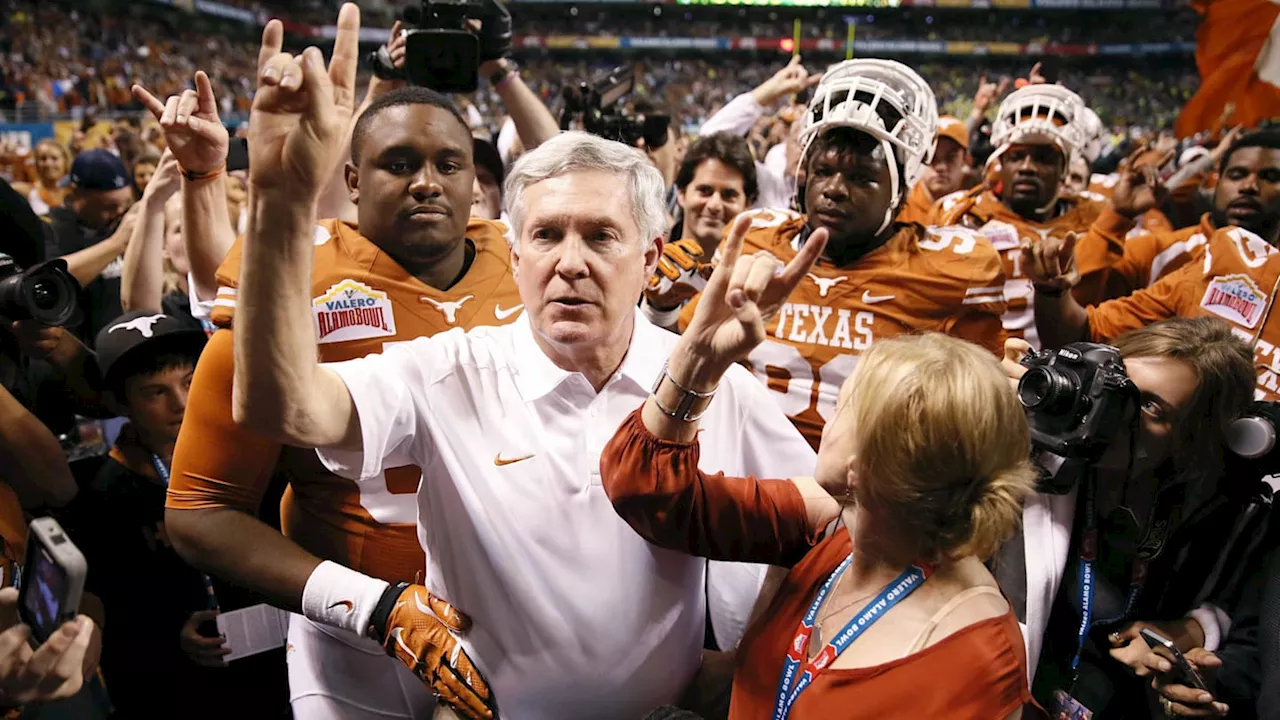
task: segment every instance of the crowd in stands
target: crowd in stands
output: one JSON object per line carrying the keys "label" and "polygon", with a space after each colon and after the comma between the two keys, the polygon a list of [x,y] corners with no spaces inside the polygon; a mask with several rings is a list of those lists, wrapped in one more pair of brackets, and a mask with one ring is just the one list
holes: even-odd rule
{"label": "crowd in stands", "polygon": [[[6,719],[256,718],[424,718],[846,719],[1280,718],[1280,521],[1270,524],[1280,451],[1280,130],[1226,122],[1177,139],[1169,126],[1199,85],[1191,56],[914,56],[899,62],[773,51],[704,53],[521,47],[520,35],[790,36],[795,10],[513,4],[514,21],[477,28],[479,90],[449,97],[406,73],[406,38],[360,44],[358,9],[329,0],[223,0],[236,8],[341,28],[321,51],[278,22],[238,24],[143,1],[10,0],[0,32],[0,122],[62,122],[55,136],[0,145],[0,707]],[[915,10],[858,11],[858,38],[1086,43],[1192,39],[1189,10],[1086,15]],[[55,635],[28,646],[13,578],[34,576],[23,541],[28,520],[55,517],[88,563],[84,592]],[[635,61],[629,123],[560,115],[567,91]],[[803,37],[842,39],[843,12],[809,9]],[[54,318],[50,277],[67,283]],[[45,271],[39,286],[14,267]]]}
{"label": "crowd in stands", "polygon": [[[225,119],[243,118],[252,98],[256,27],[209,20],[166,8],[136,4],[124,6],[119,14],[93,11],[63,3],[16,0],[7,6],[8,20],[0,30],[0,49],[7,61],[0,65],[0,115],[10,122],[139,110],[127,89],[136,82],[170,95],[187,88],[196,67],[209,73]],[[857,38],[1021,42],[1123,42],[1191,40],[1195,15],[1188,10],[1094,15],[1016,12],[947,12],[937,15],[918,10],[858,15]],[[1064,60],[1060,79],[1076,88],[1110,125],[1153,129],[1169,125],[1196,85],[1195,67],[1188,54],[1155,57]],[[696,21],[692,9],[656,6],[653,11],[585,8],[543,7],[534,4],[515,7],[516,34],[689,35],[704,37],[749,34],[771,37],[791,36],[791,15],[701,8],[708,18]],[[759,84],[774,70],[782,52],[646,55],[640,92],[661,105],[692,131],[730,98]],[[1025,67],[1024,57],[1010,56],[905,56],[930,81],[944,110],[961,116],[978,77],[1010,77]],[[556,113],[562,87],[590,80],[595,74],[637,57],[625,55],[559,53],[528,50],[514,56],[523,63],[530,85]],[[815,10],[801,27],[805,37],[844,38],[844,20],[835,10]],[[486,127],[495,132],[502,120],[493,91],[485,86],[472,98]],[[815,55],[811,63],[835,62],[840,57]]]}

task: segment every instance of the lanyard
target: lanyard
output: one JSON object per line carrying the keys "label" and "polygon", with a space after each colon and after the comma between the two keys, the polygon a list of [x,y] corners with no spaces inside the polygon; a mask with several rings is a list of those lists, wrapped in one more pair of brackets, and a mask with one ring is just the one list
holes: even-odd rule
{"label": "lanyard", "polygon": [[170,471],[159,456],[153,453],[151,456],[152,462],[159,478],[166,488],[170,485]]}
{"label": "lanyard", "polygon": [[[1073,675],[1077,673],[1088,634],[1093,625],[1093,608],[1095,596],[1096,571],[1094,565],[1098,549],[1098,536],[1096,506],[1096,496],[1097,488],[1096,477],[1091,473],[1084,483],[1085,521],[1079,554],[1078,584],[1080,589],[1081,616],[1077,636],[1077,647],[1071,663]],[[1139,558],[1134,561],[1130,587],[1122,616],[1104,621],[1109,623],[1118,621],[1130,616],[1136,608],[1136,604],[1147,579],[1147,561]]]}
{"label": "lanyard", "polygon": [[[153,465],[159,478],[167,488],[170,483],[170,471],[159,456],[153,453],[151,457]],[[208,599],[207,604],[207,608],[213,610],[217,610],[219,606],[218,602],[212,581],[208,574],[202,573],[203,580]]]}
{"label": "lanyard", "polygon": [[863,607],[801,672],[819,610],[839,577],[851,564],[853,557],[851,552],[826,580],[801,621],[795,637],[788,649],[773,711],[772,720],[785,720],[798,697],[826,667],[869,627],[887,612],[921,586],[932,573],[933,568],[917,564],[909,567]]}

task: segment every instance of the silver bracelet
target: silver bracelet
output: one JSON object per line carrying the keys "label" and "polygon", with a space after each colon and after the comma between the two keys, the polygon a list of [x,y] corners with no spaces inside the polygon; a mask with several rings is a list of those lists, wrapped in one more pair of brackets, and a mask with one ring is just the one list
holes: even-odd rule
{"label": "silver bracelet", "polygon": [[[651,396],[656,407],[669,417],[682,422],[696,422],[704,415],[711,399],[716,393],[718,386],[707,392],[699,392],[684,387],[669,374],[669,363],[664,363],[663,368],[651,391]],[[664,379],[669,380],[682,394],[681,398],[675,409],[670,409],[664,406],[658,398],[658,392]],[[697,415],[690,415],[691,411],[698,402],[707,402]]]}

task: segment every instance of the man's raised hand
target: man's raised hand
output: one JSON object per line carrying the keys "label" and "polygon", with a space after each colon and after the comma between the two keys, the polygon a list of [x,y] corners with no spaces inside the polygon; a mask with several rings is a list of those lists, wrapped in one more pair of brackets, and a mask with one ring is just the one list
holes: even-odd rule
{"label": "man's raised hand", "polygon": [[184,171],[200,174],[215,172],[224,165],[228,150],[229,140],[228,132],[219,118],[216,101],[209,78],[202,70],[195,74],[195,90],[186,90],[180,95],[172,95],[163,103],[141,85],[132,85],[133,96],[146,107],[159,123],[169,149]]}
{"label": "man's raised hand", "polygon": [[339,13],[333,53],[327,70],[320,50],[310,46],[298,57],[282,51],[283,25],[277,20],[270,21],[264,30],[258,65],[258,88],[254,98],[249,126],[250,184],[255,191],[284,193],[313,203],[324,189],[345,148],[353,112],[360,23],[359,9],[354,3],[345,3]]}

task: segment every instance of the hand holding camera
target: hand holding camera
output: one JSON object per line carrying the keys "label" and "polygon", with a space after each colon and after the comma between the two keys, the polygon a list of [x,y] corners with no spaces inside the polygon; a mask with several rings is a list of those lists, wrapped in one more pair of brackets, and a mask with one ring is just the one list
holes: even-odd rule
{"label": "hand holding camera", "polygon": [[0,589],[0,624],[4,629],[0,634],[0,704],[17,705],[67,698],[79,692],[84,682],[86,661],[92,658],[91,646],[95,630],[92,620],[82,615],[58,628],[48,639],[33,649],[31,645],[32,629],[18,620],[18,590],[11,588]]}

